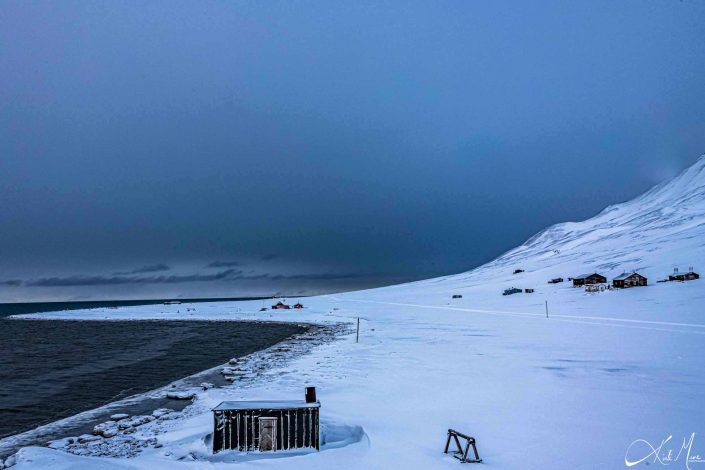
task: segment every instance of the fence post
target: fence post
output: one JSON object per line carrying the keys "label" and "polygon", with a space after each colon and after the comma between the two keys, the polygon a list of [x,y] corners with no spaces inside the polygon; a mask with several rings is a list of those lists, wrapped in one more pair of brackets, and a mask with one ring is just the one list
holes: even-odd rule
{"label": "fence post", "polygon": [[357,322],[356,339],[356,343],[360,342],[359,341],[359,333],[360,319],[361,318],[357,317]]}
{"label": "fence post", "polygon": [[546,318],[550,317],[548,315],[548,303],[546,299],[545,303],[546,317]]}

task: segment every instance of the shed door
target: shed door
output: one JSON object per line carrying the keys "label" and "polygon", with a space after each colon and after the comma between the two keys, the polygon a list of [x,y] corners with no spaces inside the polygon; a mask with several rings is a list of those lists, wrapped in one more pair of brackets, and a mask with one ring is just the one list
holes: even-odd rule
{"label": "shed door", "polygon": [[259,420],[259,451],[272,451],[276,449],[276,444],[277,418],[265,417],[261,417]]}

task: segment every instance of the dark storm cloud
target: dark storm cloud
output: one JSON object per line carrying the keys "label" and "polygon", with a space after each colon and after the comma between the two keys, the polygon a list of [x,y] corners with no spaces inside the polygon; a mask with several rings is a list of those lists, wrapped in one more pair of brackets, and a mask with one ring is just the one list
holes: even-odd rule
{"label": "dark storm cloud", "polygon": [[213,261],[206,266],[206,268],[226,268],[242,266],[242,263],[241,263],[237,261]]}
{"label": "dark storm cloud", "polygon": [[243,279],[267,279],[275,281],[282,280],[334,280],[357,279],[371,276],[358,273],[325,273],[303,274],[286,275],[278,274],[270,274],[272,273],[261,276],[254,275],[252,276],[243,277]]}
{"label": "dark storm cloud", "polygon": [[25,285],[32,287],[54,287],[77,286],[93,286],[108,285],[131,284],[168,284],[217,281],[231,279],[239,272],[233,269],[230,269],[211,274],[196,274],[161,276],[94,276],[76,275],[65,277],[53,277],[36,279],[25,282]]}
{"label": "dark storm cloud", "polygon": [[99,276],[75,275],[64,277],[54,277],[42,278],[24,281],[6,281],[2,283],[10,286],[47,287],[90,286],[120,285],[127,284],[170,284],[223,281],[289,281],[293,280],[320,281],[355,279],[370,277],[357,273],[336,273],[280,274],[276,273],[246,274],[236,269],[228,269],[210,274],[202,274],[198,273],[182,275],[158,276]]}
{"label": "dark storm cloud", "polygon": [[[610,204],[630,199],[693,162],[705,147],[705,78],[704,3],[700,1],[587,0],[576,2],[550,0],[490,2],[400,2],[311,0],[304,2],[243,0],[235,2],[64,2],[39,0],[2,2],[0,20],[0,273],[15,284],[1,284],[0,294],[20,301],[19,279],[66,289],[44,289],[59,299],[77,295],[156,296],[181,294],[248,295],[230,282],[240,276],[263,276],[243,284],[262,286],[260,291],[331,291],[459,272],[485,262],[554,222],[585,219]],[[225,278],[211,277],[241,266],[221,264],[190,273],[213,262],[247,262],[247,273],[228,272]],[[172,270],[142,271],[130,267],[153,267],[162,262]],[[113,275],[70,276],[73,272]]]}
{"label": "dark storm cloud", "polygon": [[117,276],[121,276],[126,275],[147,273],[168,271],[171,269],[170,266],[163,264],[155,264],[157,265],[152,265],[140,267],[127,272],[115,272],[114,275]]}
{"label": "dark storm cloud", "polygon": [[297,274],[262,273],[264,274],[241,274],[233,277],[232,280],[258,281],[260,280],[279,281],[287,280],[288,281],[294,280],[311,281],[321,281],[344,280],[374,277],[374,275],[358,273],[319,273]]}
{"label": "dark storm cloud", "polygon": [[12,279],[13,280],[8,280],[0,281],[0,285],[2,285],[12,287],[17,287],[22,285],[24,283],[20,280]]}

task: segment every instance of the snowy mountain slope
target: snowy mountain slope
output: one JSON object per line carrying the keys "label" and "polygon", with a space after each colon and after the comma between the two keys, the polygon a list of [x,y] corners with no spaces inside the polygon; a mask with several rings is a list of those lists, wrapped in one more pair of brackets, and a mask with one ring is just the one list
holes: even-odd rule
{"label": "snowy mountain slope", "polygon": [[[517,283],[517,277],[512,275],[515,268],[527,270],[520,278],[539,285],[554,277],[570,277],[585,273],[599,272],[611,279],[623,272],[636,270],[647,276],[652,283],[672,273],[674,268],[685,270],[692,266],[697,270],[705,270],[705,155],[702,155],[693,165],[671,180],[655,187],[631,201],[610,206],[594,217],[585,221],[560,223],[543,230],[520,245],[481,267],[465,273],[413,283],[405,285],[422,288],[434,285],[446,288],[479,286],[490,281],[504,281],[509,284]],[[406,289],[403,285],[371,291],[381,294],[387,290]]]}
{"label": "snowy mountain slope", "polygon": [[693,165],[671,181],[656,187],[634,200],[609,207],[596,216],[584,222],[557,224],[537,234],[522,245],[502,256],[488,267],[493,267],[526,262],[541,265],[557,264],[577,259],[587,266],[585,272],[596,270],[611,273],[621,270],[663,268],[670,265],[685,267],[694,262],[695,251],[702,261],[705,249],[705,154]]}

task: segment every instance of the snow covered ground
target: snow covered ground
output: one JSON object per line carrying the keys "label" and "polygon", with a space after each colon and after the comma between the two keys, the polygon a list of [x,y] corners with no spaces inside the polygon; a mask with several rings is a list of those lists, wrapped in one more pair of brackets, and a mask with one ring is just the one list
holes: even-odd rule
{"label": "snow covered ground", "polygon": [[[504,469],[626,468],[624,460],[637,461],[648,456],[665,438],[672,437],[661,449],[661,461],[650,457],[640,465],[700,468],[695,456],[705,454],[705,281],[655,283],[675,267],[705,269],[705,157],[679,177],[626,204],[611,207],[589,221],[555,225],[487,265],[466,273],[382,289],[302,299],[307,309],[258,312],[262,302],[130,307],[33,315],[40,318],[133,319],[249,319],[353,325],[361,317],[360,342],[348,329],[337,341],[321,343],[307,353],[258,373],[256,379],[227,387],[197,391],[193,406],[175,419],[151,421],[134,428],[133,437],[147,443],[133,458],[102,458],[74,455],[55,448],[26,447],[10,460],[19,469],[53,468],[154,469],[251,468],[323,469],[458,468],[459,462],[442,453],[448,427],[476,436],[483,466]],[[322,447],[319,453],[242,454],[231,452],[212,455],[207,444],[213,421],[209,409],[223,400],[272,399],[301,399],[306,385],[316,385],[322,406]],[[650,279],[648,287],[590,293],[565,283],[547,284],[548,279],[598,271],[610,277],[636,268]],[[505,287],[535,288],[533,294],[500,295]],[[681,445],[694,434],[688,465]],[[82,444],[110,447],[112,437]]]}

